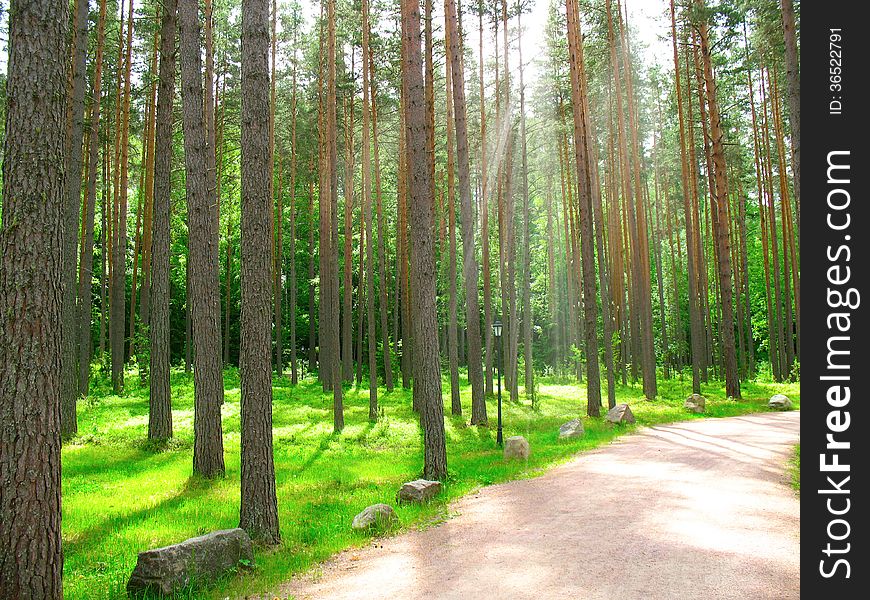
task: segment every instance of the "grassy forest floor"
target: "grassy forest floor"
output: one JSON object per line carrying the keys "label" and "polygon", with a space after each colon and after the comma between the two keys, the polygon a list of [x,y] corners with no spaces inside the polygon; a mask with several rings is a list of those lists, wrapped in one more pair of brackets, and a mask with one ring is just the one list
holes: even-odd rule
{"label": "grassy forest floor", "polygon": [[[227,478],[211,482],[191,476],[193,436],[193,376],[175,370],[172,375],[174,439],[163,448],[147,443],[148,391],[133,372],[127,374],[128,389],[123,397],[113,396],[105,379],[94,381],[92,395],[78,404],[79,435],[66,443],[63,450],[63,498],[64,590],[66,599],[125,599],[125,587],[139,551],[174,543],[213,530],[237,527],[239,515],[240,434],[238,370],[225,371],[226,401],[222,408]],[[368,422],[368,387],[346,389],[344,430],[340,435],[332,434],[332,399],[313,378],[293,386],[284,378],[274,381],[274,448],[282,545],[276,549],[258,552],[254,569],[202,590],[189,590],[185,598],[221,598],[263,591],[345,548],[366,543],[369,537],[350,529],[352,517],[368,505],[381,502],[392,504],[401,483],[418,477],[422,470],[422,441],[409,390],[379,391],[382,418],[376,423]],[[496,399],[487,399],[491,428],[468,427],[466,418],[449,416],[449,385],[444,384],[449,476],[442,494],[426,506],[396,506],[402,527],[423,527],[449,517],[449,502],[483,485],[535,475],[577,453],[605,443],[640,426],[697,418],[683,409],[683,400],[691,391],[691,377],[659,381],[660,398],[654,402],[644,401],[640,385],[618,387],[617,400],[629,403],[637,419],[637,426],[612,427],[602,419],[583,419],[587,435],[577,440],[559,441],[558,428],[562,423],[585,413],[585,385],[541,377],[538,390],[539,406],[536,411],[522,403],[503,402],[505,436],[524,435],[533,449],[527,462],[505,462],[495,441]],[[742,384],[744,400],[728,400],[720,383],[703,386],[708,416],[731,416],[766,410],[767,399],[775,393],[785,393],[800,408],[799,384],[749,383]],[[470,387],[462,388],[463,409],[470,412]]]}

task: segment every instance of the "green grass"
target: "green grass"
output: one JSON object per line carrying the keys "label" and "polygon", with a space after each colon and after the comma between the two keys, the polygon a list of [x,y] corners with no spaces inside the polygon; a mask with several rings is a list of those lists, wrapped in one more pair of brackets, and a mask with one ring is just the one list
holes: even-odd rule
{"label": "green grass", "polygon": [[794,451],[794,455],[790,462],[790,470],[793,490],[794,489],[798,496],[800,496],[800,444],[796,444]]}
{"label": "green grass", "polygon": [[[139,385],[135,373],[127,374],[128,389],[124,397],[112,396],[104,379],[94,383],[93,395],[78,404],[79,435],[65,444],[62,456],[64,583],[66,599],[125,599],[125,586],[140,551],[177,542],[213,530],[238,526],[240,433],[238,371],[225,372],[226,403],[222,407],[227,478],[210,482],[192,476],[193,377],[177,371],[172,374],[174,439],[161,449],[147,443],[148,391]],[[274,382],[274,448],[282,542],[280,548],[257,551],[255,570],[222,580],[208,589],[188,590],[186,598],[224,598],[265,591],[340,550],[365,544],[369,536],[350,530],[351,518],[369,504],[381,502],[392,504],[401,483],[419,477],[422,471],[422,438],[408,390],[379,391],[383,415],[377,423],[368,422],[368,389],[347,388],[345,399],[345,429],[339,436],[332,432],[331,399],[312,378],[291,386],[286,378]],[[584,419],[586,435],[579,440],[558,441],[558,426],[585,412],[585,387],[571,382],[542,379],[539,386],[539,408],[534,412],[521,400],[519,404],[504,403],[505,436],[524,435],[532,446],[528,462],[505,462],[495,441],[496,400],[488,399],[491,428],[470,427],[465,418],[449,416],[449,386],[444,384],[449,476],[442,494],[426,506],[396,506],[402,527],[423,527],[449,517],[449,502],[483,485],[537,475],[547,468],[632,430],[637,426],[612,427],[601,419]],[[640,426],[696,418],[682,409],[683,400],[692,390],[689,379],[659,381],[660,400],[644,402],[640,385],[618,388],[618,401],[630,403]],[[764,410],[767,399],[776,392],[786,393],[799,408],[799,384],[744,383],[742,401],[727,400],[720,384],[704,386],[708,416],[729,416]],[[470,413],[470,387],[462,390],[463,409]]]}

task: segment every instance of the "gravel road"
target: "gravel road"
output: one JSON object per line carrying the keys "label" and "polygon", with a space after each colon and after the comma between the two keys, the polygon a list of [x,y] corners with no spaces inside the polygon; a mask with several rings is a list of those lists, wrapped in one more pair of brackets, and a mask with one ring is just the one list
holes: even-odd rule
{"label": "gravel road", "polygon": [[729,418],[697,420],[643,429],[595,451],[583,454],[537,478],[489,486],[451,506],[457,516],[436,527],[375,541],[371,546],[344,552],[320,567],[287,583],[278,592],[280,598],[347,600],[411,598],[467,599],[486,598],[529,599],[571,598],[628,600],[729,599],[799,598],[799,501],[788,483],[787,463],[799,438],[800,412],[792,411]]}

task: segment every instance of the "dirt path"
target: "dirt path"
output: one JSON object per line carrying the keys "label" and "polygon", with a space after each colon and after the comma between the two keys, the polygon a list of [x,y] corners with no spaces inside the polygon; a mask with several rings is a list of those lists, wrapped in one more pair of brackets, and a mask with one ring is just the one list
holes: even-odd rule
{"label": "dirt path", "polygon": [[421,598],[596,599],[782,599],[799,597],[799,505],[785,473],[792,446],[799,441],[799,411],[686,422],[646,429],[593,452],[587,453],[536,478],[487,487],[452,506],[458,515],[439,526],[378,541],[370,547],[344,552],[317,571],[287,583],[280,591],[280,597],[339,599]]}

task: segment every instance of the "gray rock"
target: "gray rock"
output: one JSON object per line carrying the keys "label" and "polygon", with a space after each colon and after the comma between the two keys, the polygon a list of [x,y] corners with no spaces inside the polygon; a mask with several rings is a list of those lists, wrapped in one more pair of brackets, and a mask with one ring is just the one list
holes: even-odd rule
{"label": "gray rock", "polygon": [[378,529],[390,527],[398,522],[398,517],[392,507],[386,504],[374,504],[366,508],[354,517],[352,524],[352,529],[361,530],[373,528]]}
{"label": "gray rock", "polygon": [[397,493],[397,501],[402,502],[423,502],[427,501],[441,491],[441,483],[437,481],[433,481],[422,479],[417,480],[405,483]]}
{"label": "gray rock", "polygon": [[565,423],[560,427],[559,434],[559,439],[572,438],[578,438],[584,436],[584,429],[581,420],[578,418]]}
{"label": "gray rock", "polygon": [[528,459],[530,452],[530,447],[528,441],[522,436],[512,436],[505,441],[504,452],[504,459]]}
{"label": "gray rock", "polygon": [[135,596],[150,594],[169,596],[193,583],[200,584],[208,584],[231,569],[237,568],[242,560],[252,562],[254,560],[251,540],[246,532],[239,528],[217,531],[176,544],[139,553],[137,563],[127,584],[128,595]]}
{"label": "gray rock", "polygon": [[622,403],[617,405],[608,411],[605,418],[608,422],[615,424],[624,423],[631,424],[635,423],[635,419],[631,410],[628,404]]}
{"label": "gray rock", "polygon": [[770,398],[768,403],[768,407],[772,409],[779,410],[789,410],[792,408],[792,404],[789,398],[782,394],[777,394]]}
{"label": "gray rock", "polygon": [[705,413],[705,404],[706,400],[705,397],[699,394],[692,394],[691,396],[687,397],[684,404],[684,408],[692,412],[697,413]]}

